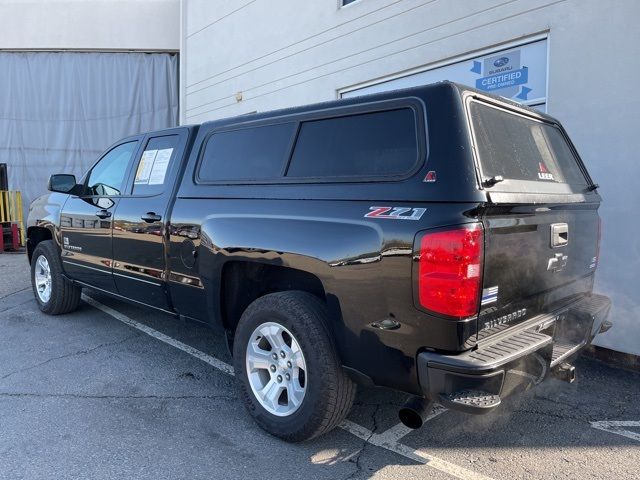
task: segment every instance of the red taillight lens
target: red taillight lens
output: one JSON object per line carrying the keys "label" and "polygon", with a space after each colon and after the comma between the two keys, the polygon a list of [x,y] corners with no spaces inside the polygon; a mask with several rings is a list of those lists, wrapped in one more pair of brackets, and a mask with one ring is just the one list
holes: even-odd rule
{"label": "red taillight lens", "polygon": [[421,239],[418,275],[419,303],[425,308],[434,312],[461,318],[471,316],[478,313],[482,274],[483,240],[483,229],[479,223],[465,227],[425,234]]}

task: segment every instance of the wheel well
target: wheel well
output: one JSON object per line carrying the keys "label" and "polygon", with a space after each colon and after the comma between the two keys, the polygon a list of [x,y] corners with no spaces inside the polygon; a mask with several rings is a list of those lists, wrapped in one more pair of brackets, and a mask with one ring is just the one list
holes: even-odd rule
{"label": "wheel well", "polygon": [[222,274],[221,293],[221,312],[224,327],[231,338],[243,312],[255,300],[260,297],[274,292],[294,290],[309,292],[326,302],[325,292],[321,280],[314,275],[308,272],[287,267],[251,262],[239,262],[233,261],[225,264]]}
{"label": "wheel well", "polygon": [[53,239],[51,231],[47,228],[43,227],[29,227],[27,231],[27,250],[29,262],[31,262],[32,256],[35,249],[38,244],[43,241]]}

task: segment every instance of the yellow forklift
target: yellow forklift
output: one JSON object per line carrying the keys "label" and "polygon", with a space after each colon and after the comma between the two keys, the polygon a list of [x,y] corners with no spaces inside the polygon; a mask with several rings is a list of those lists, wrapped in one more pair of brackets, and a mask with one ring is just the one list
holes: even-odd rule
{"label": "yellow forklift", "polygon": [[2,233],[0,236],[0,253],[7,251],[20,251],[24,246],[25,236],[24,229],[22,199],[20,191],[10,191],[8,188],[8,178],[7,165],[0,162],[0,225]]}

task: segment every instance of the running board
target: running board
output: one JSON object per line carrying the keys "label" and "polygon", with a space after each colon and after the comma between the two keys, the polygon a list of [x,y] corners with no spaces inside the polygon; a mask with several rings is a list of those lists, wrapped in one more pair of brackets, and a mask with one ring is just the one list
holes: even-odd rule
{"label": "running board", "polygon": [[560,340],[556,340],[553,345],[553,349],[550,366],[552,368],[560,364],[577,352],[586,345],[586,341],[578,343],[573,343]]}
{"label": "running board", "polygon": [[447,408],[470,414],[485,414],[499,406],[501,402],[499,395],[492,394],[483,391],[463,390],[452,394],[441,394],[439,400],[442,405]]}

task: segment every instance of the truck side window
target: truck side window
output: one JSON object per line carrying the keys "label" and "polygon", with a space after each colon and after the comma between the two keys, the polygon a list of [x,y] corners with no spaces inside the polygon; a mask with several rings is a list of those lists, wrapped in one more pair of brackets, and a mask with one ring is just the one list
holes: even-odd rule
{"label": "truck side window", "polygon": [[113,196],[120,195],[125,181],[125,177],[133,154],[137,147],[137,141],[132,141],[117,146],[110,151],[104,156],[100,160],[93,168],[88,176],[86,194],[97,196]]}
{"label": "truck side window", "polygon": [[207,141],[198,173],[198,180],[205,182],[214,182],[226,180],[248,180],[271,179],[280,177],[287,158],[296,126],[295,122],[290,122],[214,133]]}
{"label": "truck side window", "polygon": [[399,109],[303,122],[286,177],[370,177],[407,174],[418,162],[418,148],[416,122],[413,110],[408,108]]}
{"label": "truck side window", "polygon": [[152,195],[164,192],[165,182],[170,166],[176,156],[179,139],[179,135],[167,135],[165,136],[153,137],[149,139],[138,163],[136,170],[132,194],[137,195]]}

